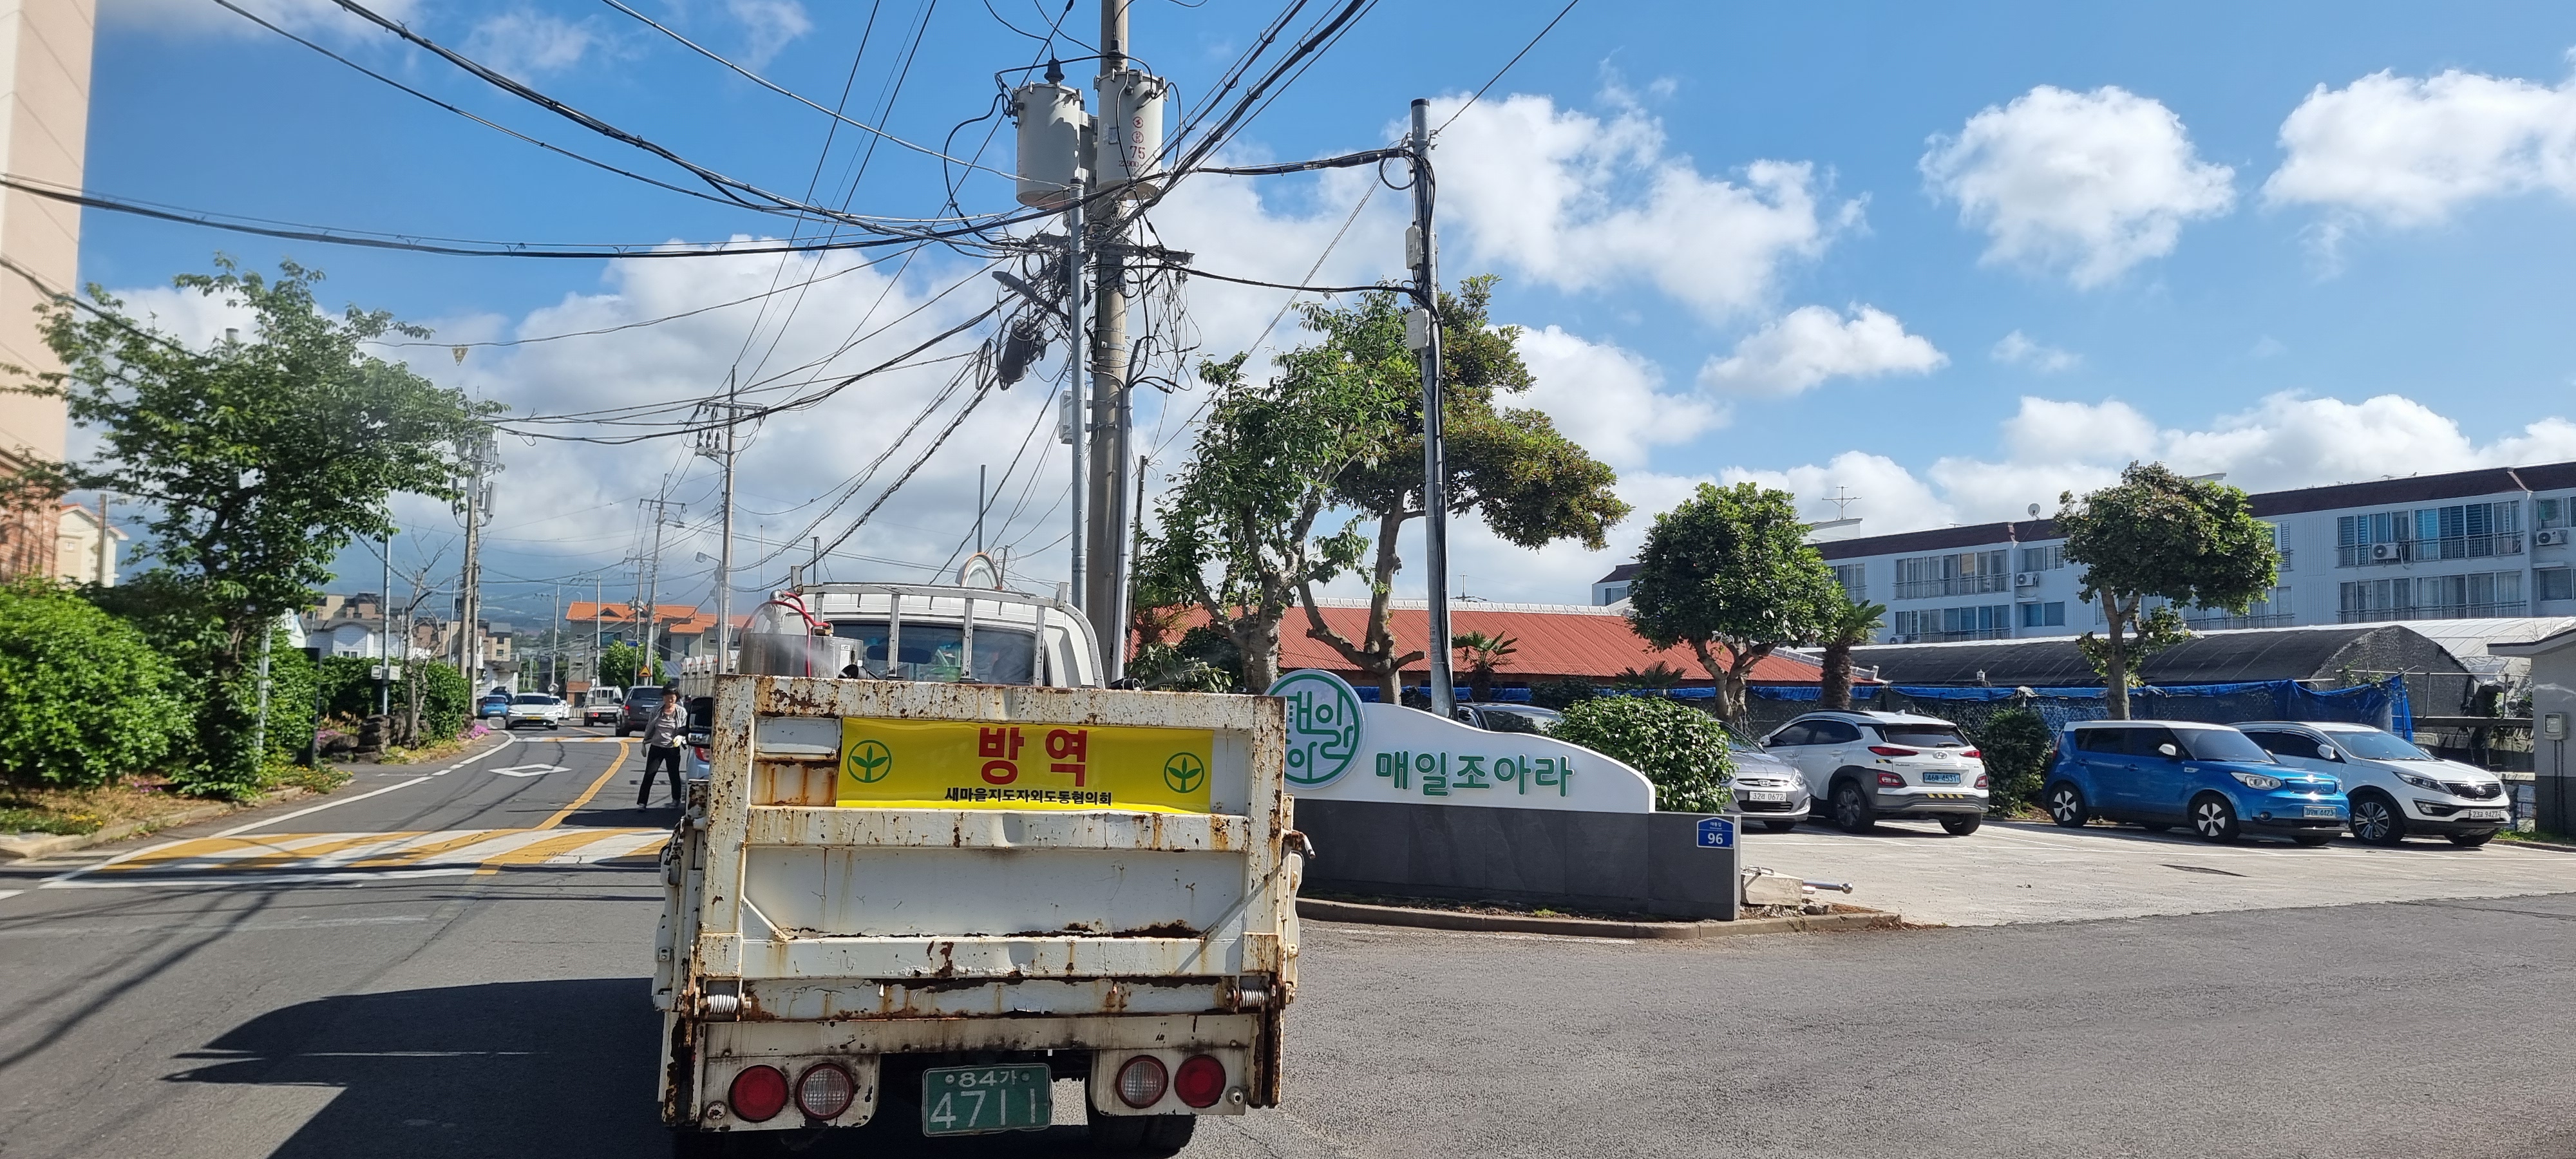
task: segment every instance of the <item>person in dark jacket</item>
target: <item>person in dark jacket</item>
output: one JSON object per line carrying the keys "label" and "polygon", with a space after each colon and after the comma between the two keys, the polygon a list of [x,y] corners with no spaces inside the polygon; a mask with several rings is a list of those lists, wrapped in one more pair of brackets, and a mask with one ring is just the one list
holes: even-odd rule
{"label": "person in dark jacket", "polygon": [[681,806],[685,800],[684,776],[681,760],[681,749],[687,726],[687,717],[676,688],[671,687],[645,731],[646,760],[643,780],[639,790],[638,808],[649,806],[657,770],[668,769],[673,806]]}

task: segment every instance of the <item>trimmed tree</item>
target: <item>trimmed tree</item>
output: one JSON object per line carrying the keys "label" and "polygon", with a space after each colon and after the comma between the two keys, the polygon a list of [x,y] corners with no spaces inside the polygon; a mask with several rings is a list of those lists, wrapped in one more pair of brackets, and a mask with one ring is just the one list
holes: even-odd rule
{"label": "trimmed tree", "polygon": [[1820,704],[1824,709],[1848,711],[1852,706],[1853,667],[1850,651],[1856,646],[1867,643],[1883,625],[1887,609],[1885,605],[1863,600],[1848,600],[1825,625],[1821,638]]}
{"label": "trimmed tree", "polygon": [[1617,696],[1588,699],[1567,706],[1551,737],[1608,755],[1639,770],[1654,784],[1658,811],[1721,813],[1730,806],[1732,762],[1723,725],[1704,713],[1661,697]]}
{"label": "trimmed tree", "polygon": [[1658,517],[1639,554],[1627,618],[1636,634],[1659,649],[1686,645],[1717,684],[1720,714],[1730,721],[1743,721],[1747,686],[1752,668],[1777,648],[1818,638],[1847,599],[1815,548],[1809,545],[1791,494],[1747,483],[1724,487],[1703,483],[1692,498]]}
{"label": "trimmed tree", "polygon": [[[2279,560],[2269,525],[2253,515],[2247,492],[2213,481],[2188,478],[2159,463],[2130,463],[2119,483],[2078,497],[2064,492],[2055,522],[2066,538],[2065,556],[2086,568],[2078,578],[2085,598],[2099,606],[2106,626],[2104,633],[2085,632],[2078,644],[2105,684],[2110,719],[2130,719],[2129,689],[2138,683],[2134,668],[2144,657],[2189,637],[2176,604],[2226,610],[2241,615],[2276,584]],[[2144,606],[2150,598],[2167,601],[2151,611]]]}
{"label": "trimmed tree", "polygon": [[67,589],[38,580],[22,580],[0,588],[0,690],[0,771],[0,775],[15,783],[78,787],[110,784],[130,774],[154,770],[188,728],[186,682],[173,664],[154,650],[138,629],[104,612]]}

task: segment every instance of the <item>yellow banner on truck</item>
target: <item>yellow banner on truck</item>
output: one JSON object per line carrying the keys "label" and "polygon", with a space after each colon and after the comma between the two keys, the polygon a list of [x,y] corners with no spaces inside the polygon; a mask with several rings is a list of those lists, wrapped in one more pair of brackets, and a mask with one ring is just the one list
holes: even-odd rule
{"label": "yellow banner on truck", "polygon": [[1211,812],[1210,774],[1214,736],[1212,730],[1110,726],[1030,725],[979,722],[844,718],[836,801],[839,806],[1081,810],[1108,808],[1145,811],[1203,813]]}

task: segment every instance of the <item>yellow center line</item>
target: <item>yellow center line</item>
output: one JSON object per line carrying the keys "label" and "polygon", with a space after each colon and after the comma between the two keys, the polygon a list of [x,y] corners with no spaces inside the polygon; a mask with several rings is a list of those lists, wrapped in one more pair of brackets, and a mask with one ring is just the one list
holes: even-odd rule
{"label": "yellow center line", "polygon": [[579,797],[535,827],[538,831],[557,827],[574,813],[588,805],[596,796],[618,773],[631,752],[633,745],[632,740],[618,740],[618,752],[607,768]]}

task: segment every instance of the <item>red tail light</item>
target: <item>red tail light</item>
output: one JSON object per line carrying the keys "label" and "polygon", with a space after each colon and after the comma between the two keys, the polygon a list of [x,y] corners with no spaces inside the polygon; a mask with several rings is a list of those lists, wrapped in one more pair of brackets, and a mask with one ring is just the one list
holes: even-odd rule
{"label": "red tail light", "polygon": [[1221,1096],[1225,1086],[1225,1072],[1222,1064],[1210,1055],[1200,1054],[1191,1057],[1182,1063],[1175,1076],[1174,1091],[1183,1102],[1195,1108],[1204,1108],[1214,1105]]}
{"label": "red tail light", "polygon": [[1974,782],[1974,787],[1980,789],[1987,789],[1990,787],[1989,782],[1989,776],[1982,774]]}
{"label": "red tail light", "polygon": [[731,1084],[727,1100],[735,1114],[747,1122],[763,1122],[775,1116],[787,1105],[788,1085],[785,1075],[777,1068],[765,1065],[754,1065],[739,1072]]}
{"label": "red tail light", "polygon": [[1981,751],[1975,748],[1969,748],[1962,751],[1960,755],[1966,758],[1973,759],[1981,759]]}
{"label": "red tail light", "polygon": [[693,753],[696,759],[701,762],[705,762],[709,760],[709,750],[707,746],[692,746]]}
{"label": "red tail light", "polygon": [[1144,1109],[1161,1100],[1167,1088],[1168,1079],[1166,1070],[1160,1060],[1150,1055],[1139,1055],[1128,1060],[1118,1072],[1116,1086],[1120,1100],[1131,1108]]}
{"label": "red tail light", "polygon": [[856,1092],[855,1083],[847,1071],[836,1063],[824,1062],[808,1068],[800,1079],[796,1094],[798,1106],[806,1115],[816,1119],[833,1119],[842,1114],[850,1105]]}
{"label": "red tail light", "polygon": [[1920,755],[1920,750],[1916,749],[1889,745],[1874,745],[1869,747],[1869,751],[1880,756],[1891,757],[1899,757]]}
{"label": "red tail light", "polygon": [[1907,784],[1901,775],[1891,771],[1882,771],[1877,774],[1877,782],[1881,787],[1902,788]]}

